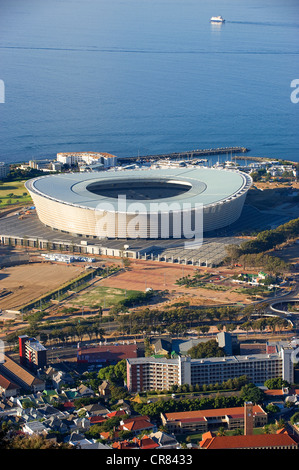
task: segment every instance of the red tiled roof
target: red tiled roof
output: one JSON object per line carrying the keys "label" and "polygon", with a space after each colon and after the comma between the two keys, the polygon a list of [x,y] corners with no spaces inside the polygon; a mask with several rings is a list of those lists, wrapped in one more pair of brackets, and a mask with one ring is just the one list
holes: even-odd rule
{"label": "red tiled roof", "polygon": [[117,416],[121,416],[126,415],[126,412],[123,410],[118,410],[111,412],[106,415],[109,419],[110,418]]}
{"label": "red tiled roof", "polygon": [[69,408],[74,408],[74,402],[72,401],[67,401],[63,403],[63,407],[68,409]]}
{"label": "red tiled roof", "polygon": [[150,421],[148,417],[146,416],[135,416],[137,417],[127,419],[123,421],[119,428],[124,430],[135,431],[144,429],[153,428],[154,426]]}
{"label": "red tiled roof", "polygon": [[3,376],[0,373],[0,387],[6,390],[13,389],[19,389],[20,387],[14,383],[7,379]]}
{"label": "red tiled roof", "polygon": [[[191,417],[187,418],[183,418],[179,420],[179,421],[183,423],[194,422],[194,418],[190,418]],[[205,422],[207,421],[205,417],[199,417],[195,419],[197,420],[195,421],[200,422]]]}
{"label": "red tiled roof", "polygon": [[108,432],[101,432],[100,435],[102,439],[117,439],[119,437],[119,433],[118,432],[114,432],[113,435],[114,436],[111,438],[109,430]]}
{"label": "red tiled roof", "polygon": [[90,424],[97,424],[102,423],[107,420],[105,419],[107,418],[100,416],[92,416],[88,418],[90,420]]}
{"label": "red tiled roof", "polygon": [[269,396],[280,396],[284,394],[282,390],[283,389],[274,389],[272,390],[268,390],[264,391],[265,394]]}
{"label": "red tiled roof", "polygon": [[299,448],[296,442],[292,437],[285,433],[281,434],[270,434],[250,435],[228,436],[217,436],[203,440],[199,443],[201,448],[210,449],[226,449],[249,448],[267,448],[282,447],[291,446]]}
{"label": "red tiled roof", "polygon": [[15,381],[20,381],[30,387],[43,384],[43,381],[36,377],[24,368],[19,364],[13,360],[6,354],[4,354],[4,363],[0,363],[0,370],[5,374],[6,372],[9,376],[13,375],[17,380]]}
{"label": "red tiled roof", "polygon": [[[208,417],[213,417],[224,416],[228,415],[231,417],[239,416],[240,415],[244,416],[244,407],[234,407],[232,408],[211,409],[205,410],[199,410],[182,412],[166,413],[165,412],[165,416],[168,421],[181,421],[187,419],[191,421],[192,419],[197,421],[203,418]],[[253,405],[253,414],[261,414],[266,415],[263,409],[258,405]]]}
{"label": "red tiled roof", "polygon": [[154,441],[154,440],[147,436],[143,436],[141,439],[135,438],[134,438],[131,440],[137,444],[138,444],[139,448],[142,449],[153,449],[159,447],[159,444]]}
{"label": "red tiled roof", "polygon": [[112,448],[117,449],[127,449],[134,448],[134,449],[138,447],[136,443],[127,441],[128,440],[123,440],[125,441],[121,441],[115,442],[112,444]]}

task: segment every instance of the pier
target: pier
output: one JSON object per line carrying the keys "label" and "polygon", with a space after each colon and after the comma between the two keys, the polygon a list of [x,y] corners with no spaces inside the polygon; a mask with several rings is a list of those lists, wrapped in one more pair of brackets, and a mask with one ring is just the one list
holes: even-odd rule
{"label": "pier", "polygon": [[176,152],[165,154],[148,155],[140,156],[141,155],[130,157],[119,157],[118,160],[119,163],[126,163],[134,161],[155,160],[171,159],[170,160],[176,159],[195,158],[207,156],[212,155],[229,154],[238,153],[245,153],[250,150],[245,147],[220,147],[222,148],[206,149],[200,149],[188,151],[180,152]]}

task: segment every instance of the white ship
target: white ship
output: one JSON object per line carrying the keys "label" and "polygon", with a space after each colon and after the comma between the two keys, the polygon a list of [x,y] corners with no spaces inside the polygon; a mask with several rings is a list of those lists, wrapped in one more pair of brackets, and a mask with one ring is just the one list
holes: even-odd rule
{"label": "white ship", "polygon": [[223,23],[226,21],[221,17],[223,16],[214,16],[209,20],[212,22]]}

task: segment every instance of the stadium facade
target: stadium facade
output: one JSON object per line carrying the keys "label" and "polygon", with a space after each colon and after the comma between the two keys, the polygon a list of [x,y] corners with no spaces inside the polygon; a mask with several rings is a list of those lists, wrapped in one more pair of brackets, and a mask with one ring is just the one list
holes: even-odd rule
{"label": "stadium facade", "polygon": [[247,193],[252,183],[251,176],[238,171],[199,167],[186,167],[184,168],[125,170],[84,173],[66,173],[58,175],[47,175],[27,181],[26,186],[34,202],[40,221],[47,226],[76,236],[124,239],[136,238],[147,239],[172,238],[193,238],[198,231],[207,232],[222,228],[235,222],[241,214]]}

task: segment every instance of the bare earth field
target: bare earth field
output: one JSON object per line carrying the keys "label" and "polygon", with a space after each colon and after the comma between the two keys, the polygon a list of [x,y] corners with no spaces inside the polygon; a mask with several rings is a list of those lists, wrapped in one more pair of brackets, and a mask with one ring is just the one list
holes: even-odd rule
{"label": "bare earth field", "polygon": [[[99,285],[107,287],[116,287],[122,289],[145,291],[147,287],[156,290],[167,290],[171,293],[171,297],[174,302],[181,300],[190,301],[193,305],[202,304],[214,304],[242,302],[246,303],[246,299],[244,295],[228,291],[220,291],[201,288],[188,288],[176,285],[176,280],[183,276],[190,274],[192,276],[198,268],[191,266],[181,265],[179,266],[147,261],[140,261],[136,262],[132,262],[128,270],[120,273],[116,276],[101,280]],[[224,269],[217,269],[217,274],[225,276],[232,276],[234,272]],[[207,272],[215,272],[215,269],[203,267],[201,270],[203,274]]]}
{"label": "bare earth field", "polygon": [[13,292],[0,299],[0,307],[2,310],[9,309],[15,309],[36,298],[58,287],[62,284],[80,275],[84,268],[70,265],[62,265],[46,263],[34,263],[4,268],[0,272],[0,290],[6,289]]}
{"label": "bare earth field", "polygon": [[287,246],[280,250],[275,250],[273,251],[273,255],[278,257],[284,260],[285,262],[290,263],[295,263],[299,264],[299,244],[297,243],[292,244],[294,245]]}

